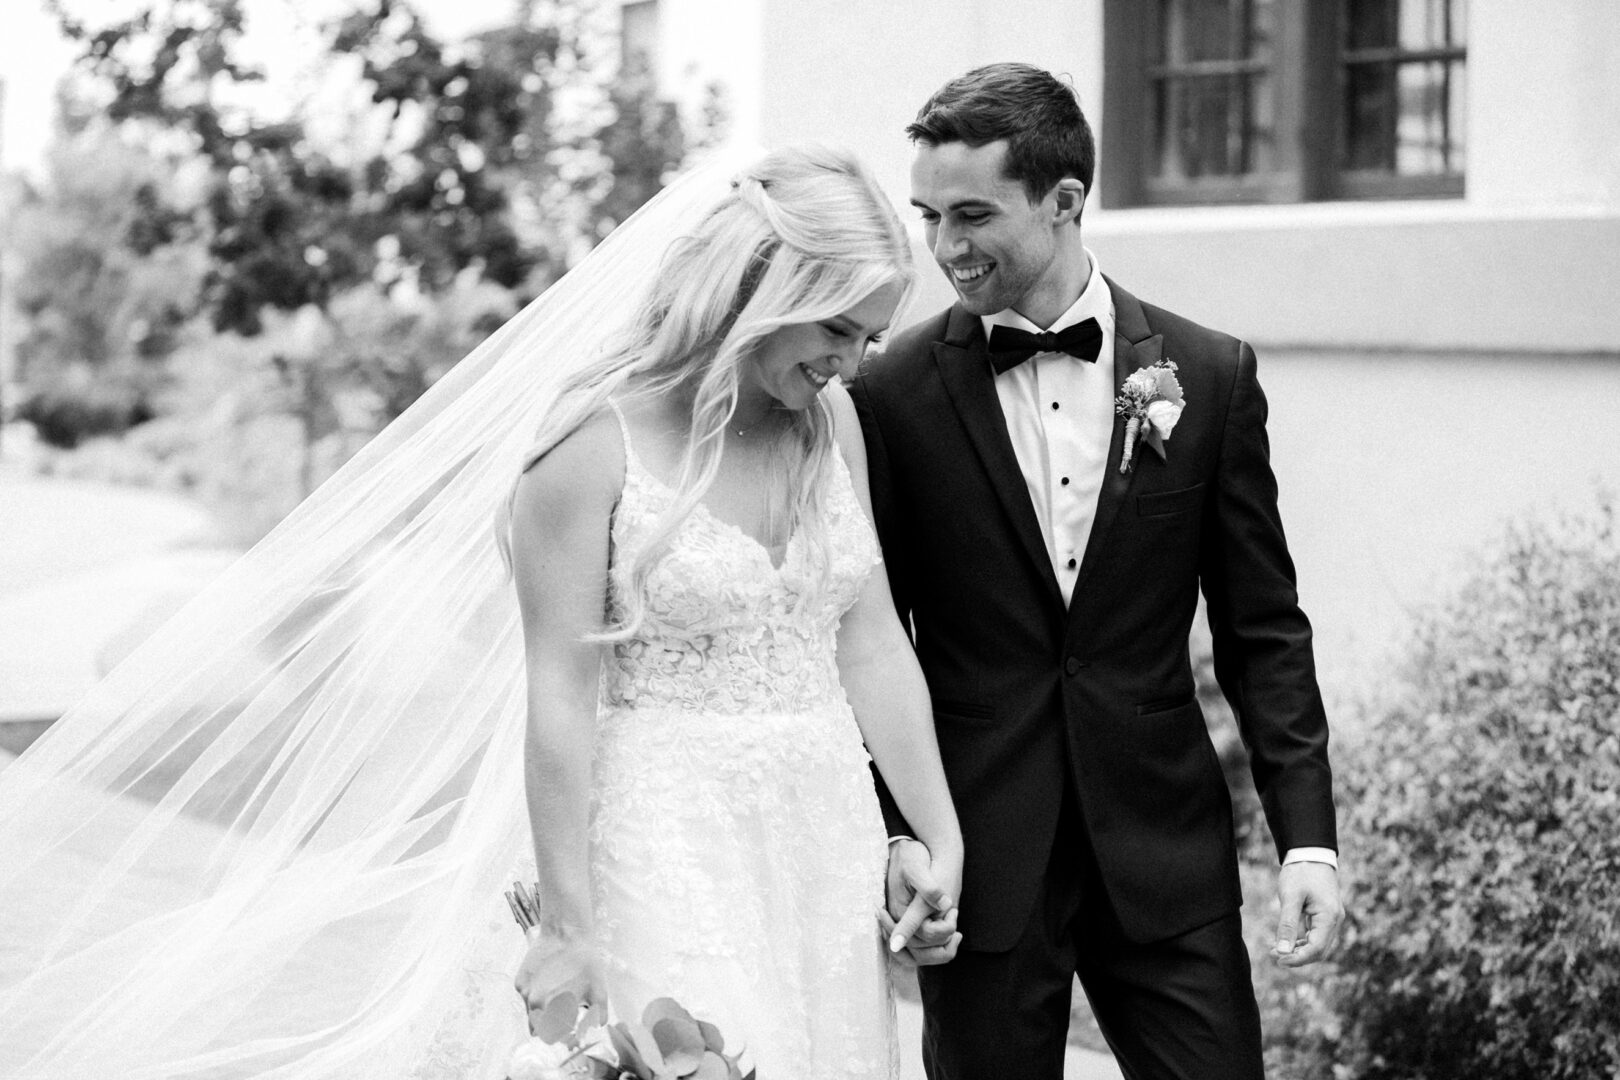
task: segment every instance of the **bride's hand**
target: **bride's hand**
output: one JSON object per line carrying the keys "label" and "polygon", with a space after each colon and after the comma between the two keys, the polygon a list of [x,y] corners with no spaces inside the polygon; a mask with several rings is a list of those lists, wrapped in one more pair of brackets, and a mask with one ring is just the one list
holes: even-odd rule
{"label": "bride's hand", "polygon": [[891,952],[899,953],[900,960],[921,965],[942,964],[954,958],[962,938],[957,929],[956,897],[961,893],[962,855],[960,845],[942,846],[936,854],[920,841],[907,838],[891,843],[887,891],[887,909],[880,911],[880,925]]}
{"label": "bride's hand", "polygon": [[542,1009],[551,998],[564,991],[571,991],[601,1019],[606,1015],[607,1000],[605,982],[599,955],[594,946],[583,940],[562,938],[536,929],[529,932],[530,945],[514,979],[515,988],[531,1012]]}

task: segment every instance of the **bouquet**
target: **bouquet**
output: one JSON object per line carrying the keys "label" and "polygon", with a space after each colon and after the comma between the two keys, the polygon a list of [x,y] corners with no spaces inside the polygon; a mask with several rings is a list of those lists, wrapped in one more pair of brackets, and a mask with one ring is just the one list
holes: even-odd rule
{"label": "bouquet", "polygon": [[[724,1038],[714,1025],[697,1019],[672,998],[657,998],[647,1006],[638,1025],[625,1021],[604,1025],[593,1024],[593,1011],[572,991],[562,991],[530,1011],[530,1037],[517,1047],[508,1067],[508,1080],[755,1080],[755,1072],[741,1073],[737,1056],[726,1056]],[[505,894],[519,924],[526,933],[539,925],[539,913],[534,893],[520,883]]]}

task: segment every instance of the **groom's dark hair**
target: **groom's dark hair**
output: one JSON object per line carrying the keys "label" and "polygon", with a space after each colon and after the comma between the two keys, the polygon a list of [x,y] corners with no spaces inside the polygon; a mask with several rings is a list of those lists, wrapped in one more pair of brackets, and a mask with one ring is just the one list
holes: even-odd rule
{"label": "groom's dark hair", "polygon": [[1043,198],[1060,179],[1071,177],[1080,180],[1090,194],[1095,166],[1095,142],[1072,86],[1040,68],[1020,63],[999,63],[977,68],[948,82],[929,98],[905,132],[913,141],[932,146],[959,141],[975,148],[1004,138],[1009,143],[1004,167],[1007,178],[1022,183],[1032,202]]}

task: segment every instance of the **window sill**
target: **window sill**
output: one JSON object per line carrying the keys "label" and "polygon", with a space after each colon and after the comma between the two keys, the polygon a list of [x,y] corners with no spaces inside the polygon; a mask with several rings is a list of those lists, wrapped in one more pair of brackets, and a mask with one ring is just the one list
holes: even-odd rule
{"label": "window sill", "polygon": [[1612,220],[1620,216],[1620,207],[1599,205],[1571,206],[1567,204],[1480,206],[1460,197],[1388,200],[1339,200],[1307,203],[1220,205],[1192,205],[1114,208],[1102,206],[1088,208],[1084,229],[1088,236],[1119,236],[1156,233],[1243,230],[1285,230],[1330,226],[1381,226],[1411,224],[1508,222],[1538,220]]}

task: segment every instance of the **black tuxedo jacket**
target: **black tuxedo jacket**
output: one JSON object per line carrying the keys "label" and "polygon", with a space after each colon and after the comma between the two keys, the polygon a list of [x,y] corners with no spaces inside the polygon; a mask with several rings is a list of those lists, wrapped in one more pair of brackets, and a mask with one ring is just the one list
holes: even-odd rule
{"label": "black tuxedo jacket", "polygon": [[[1115,379],[1167,357],[1176,362],[1187,405],[1161,457],[1143,442],[1128,475],[1119,472],[1125,422],[1115,418],[1105,482],[1071,602],[1065,607],[997,399],[980,319],[957,306],[898,335],[852,387],[867,443],[875,516],[893,592],[931,690],[939,744],[967,847],[960,915],[965,947],[996,951],[1012,947],[1027,922],[1053,848],[1065,782],[1077,792],[1086,836],[1061,839],[1080,857],[1089,843],[1103,888],[1128,939],[1162,940],[1223,916],[1240,904],[1230,800],[1195,694],[1187,642],[1200,583],[1207,600],[1218,680],[1236,713],[1278,852],[1297,846],[1336,846],[1325,716],[1314,672],[1310,627],[1298,606],[1294,574],[1280,521],[1265,429],[1266,407],[1248,345],[1141,302],[1110,280],[1116,312]],[[891,833],[907,831],[879,781]]]}

